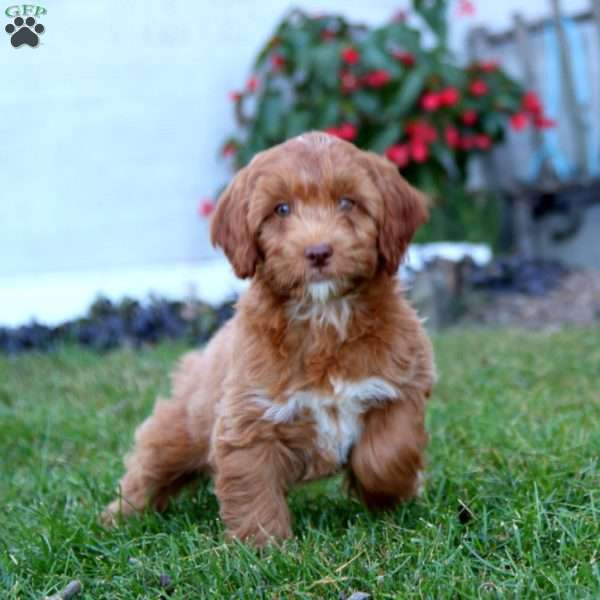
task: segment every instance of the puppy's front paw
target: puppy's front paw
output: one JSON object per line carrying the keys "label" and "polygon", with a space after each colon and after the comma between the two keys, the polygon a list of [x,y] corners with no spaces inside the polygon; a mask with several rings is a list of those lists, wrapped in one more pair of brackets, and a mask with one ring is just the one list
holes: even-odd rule
{"label": "puppy's front paw", "polygon": [[101,524],[106,528],[112,528],[116,527],[125,519],[138,512],[127,503],[118,497],[117,499],[110,503],[101,514],[99,519]]}
{"label": "puppy's front paw", "polygon": [[279,545],[288,539],[292,538],[293,534],[291,529],[288,524],[283,524],[269,532],[264,527],[234,531],[228,530],[226,534],[227,538],[232,539],[238,539],[257,548],[262,548],[269,545]]}
{"label": "puppy's front paw", "polygon": [[419,470],[417,473],[417,477],[415,483],[415,494],[414,492],[415,497],[420,498],[424,495],[426,482],[426,476],[424,470]]}
{"label": "puppy's front paw", "polygon": [[117,499],[107,506],[101,514],[99,518],[101,525],[106,528],[115,528],[118,524],[118,517],[120,512],[120,503]]}

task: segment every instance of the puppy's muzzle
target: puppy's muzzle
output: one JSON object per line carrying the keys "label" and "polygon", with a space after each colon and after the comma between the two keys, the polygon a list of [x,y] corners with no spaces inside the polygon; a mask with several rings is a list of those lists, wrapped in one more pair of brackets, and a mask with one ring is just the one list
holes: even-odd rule
{"label": "puppy's muzzle", "polygon": [[319,268],[326,266],[333,254],[333,248],[328,244],[320,244],[309,246],[305,248],[304,255],[312,267]]}

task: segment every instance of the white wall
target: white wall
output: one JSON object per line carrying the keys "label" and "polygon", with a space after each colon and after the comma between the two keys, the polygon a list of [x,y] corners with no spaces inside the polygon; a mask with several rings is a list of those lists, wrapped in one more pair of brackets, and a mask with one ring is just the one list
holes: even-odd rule
{"label": "white wall", "polygon": [[[44,315],[44,295],[35,289],[36,276],[64,272],[96,274],[94,290],[101,290],[107,269],[133,268],[150,273],[153,266],[186,264],[211,255],[204,224],[196,215],[197,200],[214,192],[228,177],[227,167],[217,154],[220,141],[235,128],[227,91],[243,85],[253,56],[285,12],[294,4],[315,12],[343,12],[352,19],[377,24],[389,18],[403,3],[396,0],[305,0],[299,3],[282,0],[209,2],[138,0],[123,2],[45,0],[48,13],[40,21],[47,27],[39,48],[13,48],[3,30],[9,20],[2,15],[0,37],[0,115],[0,322]],[[483,20],[491,27],[508,26],[511,13],[519,8],[530,18],[544,14],[547,0],[489,2],[474,0],[479,10],[475,19],[453,18],[453,45],[459,49],[464,29]],[[571,0],[563,4],[571,9],[587,4],[583,1]],[[9,293],[19,287],[18,299]]]}
{"label": "white wall", "polygon": [[[130,0],[126,3],[108,2],[49,1],[43,22],[46,28],[41,47],[15,49],[0,37],[0,67],[3,81],[0,93],[0,125],[2,182],[0,209],[0,275],[20,274],[196,259],[210,253],[202,221],[195,215],[198,199],[215,191],[229,177],[224,162],[217,157],[219,143],[234,127],[228,91],[245,83],[253,56],[290,4],[287,0],[208,2]],[[396,2],[387,0],[370,7],[364,2],[343,2],[346,14],[376,23],[390,16]],[[340,10],[341,1],[304,2],[305,6],[325,11]]]}

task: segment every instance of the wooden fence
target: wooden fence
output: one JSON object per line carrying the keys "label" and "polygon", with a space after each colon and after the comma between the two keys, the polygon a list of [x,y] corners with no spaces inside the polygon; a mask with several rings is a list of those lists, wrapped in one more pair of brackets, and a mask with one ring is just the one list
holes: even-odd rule
{"label": "wooden fence", "polygon": [[585,219],[587,208],[600,201],[600,0],[591,0],[589,9],[572,17],[564,17],[558,0],[548,0],[549,17],[540,21],[527,23],[518,13],[514,15],[513,27],[508,31],[493,33],[484,28],[472,29],[469,38],[469,52],[473,60],[498,60],[506,71],[530,89],[536,90],[543,100],[548,116],[556,121],[557,127],[543,131],[532,129],[522,132],[511,132],[506,143],[482,163],[483,174],[487,183],[502,192],[508,199],[515,243],[519,251],[526,256],[540,254],[536,244],[536,230],[540,221],[549,213],[560,214],[562,223],[551,234],[557,243],[575,234]]}

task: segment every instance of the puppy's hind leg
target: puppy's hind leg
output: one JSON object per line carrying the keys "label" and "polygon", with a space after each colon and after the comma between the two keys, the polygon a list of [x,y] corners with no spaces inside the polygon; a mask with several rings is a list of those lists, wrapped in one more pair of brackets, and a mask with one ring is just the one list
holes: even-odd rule
{"label": "puppy's hind leg", "polygon": [[134,449],[125,461],[126,472],[120,483],[120,496],[108,505],[102,516],[102,520],[105,525],[113,525],[119,514],[125,517],[149,507],[162,510],[166,507],[171,496],[177,493],[183,486],[197,477],[207,467],[209,439],[195,439],[189,429],[189,422],[186,403],[180,400],[157,400],[153,414],[140,425],[136,432]]}

